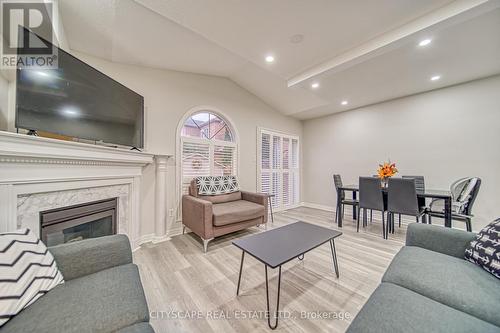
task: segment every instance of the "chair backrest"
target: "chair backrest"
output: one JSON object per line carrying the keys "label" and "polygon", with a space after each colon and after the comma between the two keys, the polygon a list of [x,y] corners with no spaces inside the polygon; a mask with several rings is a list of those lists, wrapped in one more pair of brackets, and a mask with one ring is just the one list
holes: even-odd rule
{"label": "chair backrest", "polygon": [[416,179],[389,178],[388,183],[388,210],[389,212],[415,216],[418,214],[419,210],[415,180]]}
{"label": "chair backrest", "polygon": [[458,202],[462,204],[461,208],[459,212],[460,213],[468,215],[472,215],[472,207],[475,201],[479,191],[481,184],[481,179],[477,177],[472,177],[464,187],[461,193],[458,198],[457,197]]}
{"label": "chair backrest", "polygon": [[452,196],[452,200],[457,202],[460,196],[460,195],[471,178],[469,177],[464,177],[466,178],[461,178],[455,181],[451,184],[450,189]]}
{"label": "chair backrest", "polygon": [[337,194],[338,195],[339,195],[341,200],[345,199],[345,191],[341,190],[339,190],[343,185],[342,180],[340,175],[336,174],[334,174],[333,177],[335,187]]}
{"label": "chair backrest", "polygon": [[384,211],[384,204],[383,193],[380,180],[378,178],[370,177],[359,177],[359,202],[360,208],[372,209],[380,211]]}
{"label": "chair backrest", "polygon": [[417,192],[425,192],[425,181],[424,176],[402,176],[403,179],[415,179],[415,184]]}

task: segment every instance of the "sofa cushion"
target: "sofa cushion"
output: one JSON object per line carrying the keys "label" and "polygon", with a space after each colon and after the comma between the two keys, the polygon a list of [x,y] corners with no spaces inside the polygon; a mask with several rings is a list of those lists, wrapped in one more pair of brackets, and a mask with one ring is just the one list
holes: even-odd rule
{"label": "sofa cushion", "polygon": [[63,277],[58,268],[56,261],[43,242],[29,229],[21,229],[16,231],[0,233],[0,327],[20,312],[55,287],[64,282]]}
{"label": "sofa cushion", "polygon": [[390,283],[382,283],[374,292],[348,328],[347,332],[352,333],[363,332],[372,333],[396,333],[447,332],[462,333],[479,332],[484,333],[499,332],[499,328],[489,323],[447,306],[404,288]]}
{"label": "sofa cushion", "polygon": [[500,281],[492,275],[475,265],[465,260],[418,247],[405,246],[394,258],[382,279],[383,282],[390,282],[409,289],[417,293],[491,323],[500,327]]}
{"label": "sofa cushion", "polygon": [[212,202],[214,204],[224,203],[228,202],[237,201],[242,199],[242,195],[240,191],[232,193],[219,195],[209,196],[198,196],[198,198],[204,200]]}
{"label": "sofa cushion", "polygon": [[265,212],[265,207],[261,205],[251,202],[243,200],[238,200],[240,201],[236,201],[218,204],[214,204],[212,208],[213,210],[213,226],[221,226],[253,219],[264,216]]}
{"label": "sofa cushion", "polygon": [[58,286],[49,292],[4,325],[1,333],[16,332],[80,332],[112,332],[139,322],[148,321],[149,317],[148,310],[137,267],[133,263],[100,271],[96,273],[72,280]]}
{"label": "sofa cushion", "polygon": [[495,277],[500,278],[500,218],[485,227],[479,232],[474,240],[470,244],[465,251],[465,259],[475,264],[494,275]]}

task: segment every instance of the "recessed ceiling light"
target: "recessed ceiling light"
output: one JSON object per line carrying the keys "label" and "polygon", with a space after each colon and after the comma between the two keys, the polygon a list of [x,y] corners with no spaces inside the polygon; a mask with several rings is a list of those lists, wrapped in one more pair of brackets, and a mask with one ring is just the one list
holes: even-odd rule
{"label": "recessed ceiling light", "polygon": [[290,41],[291,43],[296,44],[297,44],[302,42],[304,38],[304,35],[300,34],[296,34],[296,35],[291,36]]}
{"label": "recessed ceiling light", "polygon": [[341,105],[347,105],[348,103],[349,102],[345,100],[341,102]]}
{"label": "recessed ceiling light", "polygon": [[274,62],[275,58],[273,57],[275,56],[269,55],[267,57],[266,55],[265,61],[269,63],[270,63]]}
{"label": "recessed ceiling light", "polygon": [[311,84],[311,88],[315,89],[319,87],[320,86],[319,83],[316,82]]}
{"label": "recessed ceiling light", "polygon": [[434,75],[436,76],[432,76],[430,80],[432,81],[436,81],[440,79],[442,77],[439,75]]}
{"label": "recessed ceiling light", "polygon": [[430,39],[423,39],[425,40],[421,40],[419,43],[419,46],[425,46],[430,44],[432,40]]}

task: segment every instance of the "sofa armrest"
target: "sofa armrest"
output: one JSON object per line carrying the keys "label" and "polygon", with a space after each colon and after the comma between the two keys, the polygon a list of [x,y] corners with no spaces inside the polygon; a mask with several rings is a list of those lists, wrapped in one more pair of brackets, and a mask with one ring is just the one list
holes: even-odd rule
{"label": "sofa armrest", "polygon": [[182,223],[197,235],[204,239],[209,239],[213,238],[213,230],[212,219],[213,213],[211,201],[204,200],[188,195],[184,195],[182,198]]}
{"label": "sofa armrest", "polygon": [[48,248],[52,254],[65,280],[70,280],[95,273],[110,268],[127,264],[132,263],[132,255],[130,243],[127,236],[123,235],[108,236],[84,240],[72,243],[68,243]]}
{"label": "sofa armrest", "polygon": [[243,200],[255,203],[261,205],[263,205],[265,209],[264,219],[263,223],[267,223],[268,215],[268,195],[264,193],[256,193],[244,191],[241,191],[242,199]]}
{"label": "sofa armrest", "polygon": [[465,250],[471,241],[475,238],[476,234],[471,232],[460,230],[425,224],[415,223],[411,223],[408,227],[406,239],[406,246],[415,246],[452,256],[459,258],[464,258]]}

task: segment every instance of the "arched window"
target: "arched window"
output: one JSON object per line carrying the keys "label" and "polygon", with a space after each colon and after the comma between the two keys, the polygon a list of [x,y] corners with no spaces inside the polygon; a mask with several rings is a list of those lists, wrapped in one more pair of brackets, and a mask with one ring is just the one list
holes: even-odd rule
{"label": "arched window", "polygon": [[211,111],[199,111],[190,115],[184,122],[181,129],[181,163],[180,167],[182,183],[182,193],[187,193],[190,181],[195,177],[202,176],[237,175],[237,146],[236,137],[231,125],[228,121],[221,116]]}

